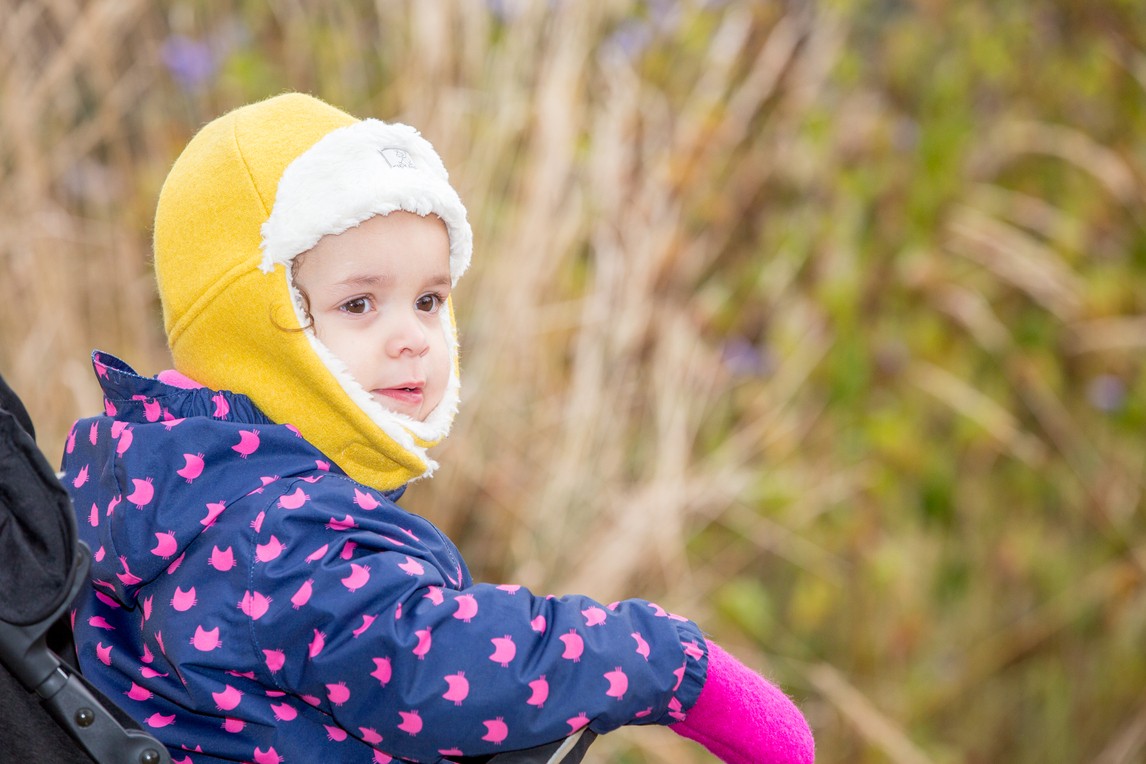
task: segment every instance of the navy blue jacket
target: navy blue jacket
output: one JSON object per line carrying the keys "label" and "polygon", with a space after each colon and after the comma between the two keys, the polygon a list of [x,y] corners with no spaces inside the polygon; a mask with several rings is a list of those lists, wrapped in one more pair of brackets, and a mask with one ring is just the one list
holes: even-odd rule
{"label": "navy blue jacket", "polygon": [[642,599],[603,605],[583,596],[538,597],[522,587],[474,584],[457,548],[431,523],[398,507],[399,491],[383,493],[353,481],[287,424],[273,424],[244,396],[202,388],[183,389],[141,376],[113,356],[93,355],[105,398],[105,414],[77,422],[67,441],[63,467],[83,538],[93,549],[92,590],[79,601],[73,620],[84,674],[167,744],[179,762],[436,761],[527,748],[561,738],[584,726],[603,733],[627,724],[673,723],[693,705],[705,680],[707,645],[695,624]]}

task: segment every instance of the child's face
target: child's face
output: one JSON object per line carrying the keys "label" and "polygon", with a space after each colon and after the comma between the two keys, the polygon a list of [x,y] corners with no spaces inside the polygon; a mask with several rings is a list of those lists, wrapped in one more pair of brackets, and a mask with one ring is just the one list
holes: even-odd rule
{"label": "child's face", "polygon": [[446,390],[452,360],[440,315],[451,289],[448,232],[440,218],[398,211],[374,217],[340,234],[324,236],[312,249],[300,255],[294,272],[295,285],[307,296],[315,334],[346,365],[354,378],[385,408],[421,421],[437,406]]}

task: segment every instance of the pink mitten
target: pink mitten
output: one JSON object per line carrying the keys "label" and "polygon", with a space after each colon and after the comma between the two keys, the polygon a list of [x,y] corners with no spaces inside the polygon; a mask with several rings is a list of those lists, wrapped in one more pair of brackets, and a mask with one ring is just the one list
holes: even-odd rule
{"label": "pink mitten", "polygon": [[709,657],[707,678],[697,701],[684,720],[669,727],[679,735],[697,741],[727,764],[811,764],[814,759],[814,741],[808,724],[793,702],[779,689],[709,640]]}

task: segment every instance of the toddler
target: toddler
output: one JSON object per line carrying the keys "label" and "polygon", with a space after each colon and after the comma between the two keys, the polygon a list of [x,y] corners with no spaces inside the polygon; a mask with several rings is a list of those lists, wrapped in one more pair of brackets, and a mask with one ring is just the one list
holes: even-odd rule
{"label": "toddler", "polygon": [[286,94],[235,110],[204,126],[176,161],[161,191],[155,222],[155,268],[174,369],[146,378],[107,353],[93,353],[105,414],[77,422],[66,443],[63,467],[83,537],[93,550],[92,586],[72,614],[82,670],[89,679],[162,740],[180,762],[445,761],[530,748],[588,730],[601,733],[629,724],[662,724],[701,743],[726,762],[811,762],[813,741],[802,715],[783,693],[706,639],[694,623],[640,599],[604,605],[582,596],[539,597],[518,586],[475,584],[458,550],[432,523],[397,506],[406,483],[431,475],[436,466],[426,450],[446,436],[459,401],[458,344],[449,295],[471,260],[472,232],[438,154],[412,127],[353,117],[308,95]]}

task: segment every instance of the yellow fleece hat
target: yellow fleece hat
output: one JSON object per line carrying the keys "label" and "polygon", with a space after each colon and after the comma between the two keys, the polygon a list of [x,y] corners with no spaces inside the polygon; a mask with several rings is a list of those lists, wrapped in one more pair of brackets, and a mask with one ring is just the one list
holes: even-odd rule
{"label": "yellow fleece hat", "polygon": [[426,450],[447,435],[458,405],[457,341],[452,309],[441,311],[442,327],[454,357],[445,397],[423,422],[384,409],[356,382],[309,328],[291,273],[292,258],[314,246],[323,235],[340,233],[375,215],[399,210],[441,217],[449,233],[451,277],[455,283],[470,262],[473,236],[464,209],[435,150],[412,127],[370,119],[359,120],[311,96],[289,93],[236,109],[207,124],[195,135],[173,166],[160,193],[154,232],[155,267],[167,335],[176,370],[210,387],[246,394],[274,422],[295,424],[301,434],[357,481],[386,490],[430,474],[436,466]]}

